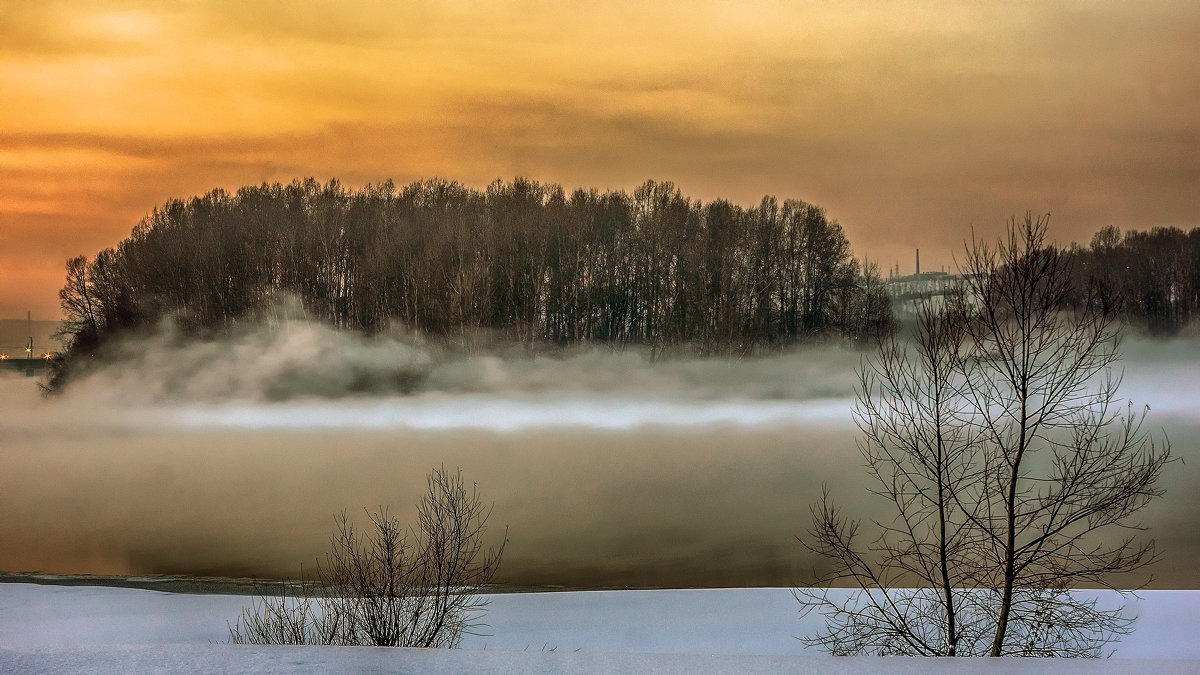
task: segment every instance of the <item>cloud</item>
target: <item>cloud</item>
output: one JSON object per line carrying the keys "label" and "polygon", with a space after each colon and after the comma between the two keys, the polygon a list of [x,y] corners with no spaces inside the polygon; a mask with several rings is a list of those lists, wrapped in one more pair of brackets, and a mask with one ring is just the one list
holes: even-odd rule
{"label": "cloud", "polygon": [[[1055,237],[1085,242],[1098,227],[1195,226],[1200,160],[1190,149],[1200,143],[1200,66],[1193,56],[1200,9],[1194,2],[1161,2],[1081,7],[1070,2],[957,6],[920,2],[882,9],[875,3],[728,5],[724,3],[573,6],[545,3],[454,4],[314,3],[300,9],[260,3],[196,2],[167,9],[141,2],[24,4],[13,12],[0,47],[0,82],[8,102],[0,154],[0,226],[19,242],[38,234],[72,255],[115,243],[157,203],[210,190],[307,176],[338,177],[348,184],[441,177],[479,186],[518,174],[568,187],[631,188],[649,177],[674,181],[695,199],[725,198],[751,205],[766,193],[818,203],[845,226],[857,253],[890,265],[920,246],[931,264],[948,264],[973,225],[985,237],[1025,210],[1055,213]],[[53,307],[53,288],[44,288],[45,306]]]}

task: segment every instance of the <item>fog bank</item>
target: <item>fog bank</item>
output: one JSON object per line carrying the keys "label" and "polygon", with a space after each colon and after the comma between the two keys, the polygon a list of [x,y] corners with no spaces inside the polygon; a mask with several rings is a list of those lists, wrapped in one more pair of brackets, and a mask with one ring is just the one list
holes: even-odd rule
{"label": "fog bank", "polygon": [[[792,585],[806,583],[817,564],[796,541],[824,482],[853,517],[886,516],[868,493],[850,414],[857,352],[816,347],[764,359],[651,361],[645,353],[591,350],[535,355],[480,348],[451,351],[394,336],[369,341],[298,322],[284,323],[276,331],[170,350],[170,335],[128,350],[132,360],[74,383],[62,398],[42,399],[32,378],[0,378],[0,570],[121,574],[182,574],[271,577],[294,574],[324,551],[335,512],[389,504],[407,518],[433,465],[459,466],[495,506],[491,532],[511,539],[497,580],[515,586],[611,587]],[[1200,588],[1196,455],[1200,434],[1197,341],[1127,342],[1123,396],[1151,406],[1150,427],[1165,429],[1184,464],[1173,464],[1166,477],[1167,496],[1144,513],[1165,557],[1154,571],[1158,588]],[[354,387],[346,372],[373,369],[410,375],[401,390]]]}

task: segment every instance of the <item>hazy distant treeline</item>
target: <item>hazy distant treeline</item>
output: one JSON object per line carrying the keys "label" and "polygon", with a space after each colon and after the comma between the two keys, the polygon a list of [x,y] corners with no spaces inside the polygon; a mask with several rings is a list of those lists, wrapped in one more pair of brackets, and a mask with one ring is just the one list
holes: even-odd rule
{"label": "hazy distant treeline", "polygon": [[706,204],[687,198],[671,183],[649,181],[632,192],[573,191],[518,178],[480,191],[437,179],[397,188],[390,182],[354,191],[312,179],[224,191],[166,203],[141,222],[127,239],[89,260],[82,256],[68,261],[66,284],[60,293],[71,351],[90,351],[113,334],[156,323],[168,314],[195,331],[221,329],[270,306],[286,293],[300,299],[309,317],[341,328],[372,332],[397,325],[427,334],[446,335],[479,327],[520,342],[577,343],[587,341],[683,348],[700,353],[749,352],[811,336],[862,338],[892,329],[891,305],[876,268],[857,264],[841,227],[816,205],[767,197],[750,209],[720,199]]}
{"label": "hazy distant treeline", "polygon": [[1122,301],[1123,312],[1130,323],[1152,334],[1167,335],[1175,333],[1190,323],[1200,319],[1200,227],[1185,232],[1177,228],[1155,228],[1147,232],[1132,230],[1122,233],[1116,226],[1109,226],[1097,231],[1088,247],[1073,245],[1071,249],[1077,281],[1075,288],[1084,289],[1091,280],[1100,281],[1112,295]]}

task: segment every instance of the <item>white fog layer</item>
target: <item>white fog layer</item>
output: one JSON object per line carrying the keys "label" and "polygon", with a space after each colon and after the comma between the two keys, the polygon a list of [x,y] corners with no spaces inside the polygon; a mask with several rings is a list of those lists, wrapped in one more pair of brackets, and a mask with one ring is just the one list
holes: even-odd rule
{"label": "white fog layer", "polygon": [[[0,379],[0,513],[0,570],[113,574],[175,574],[266,577],[293,575],[324,551],[334,514],[388,504],[406,519],[431,467],[457,465],[493,506],[494,536],[508,528],[510,542],[497,581],[514,586],[619,587],[802,585],[818,563],[795,540],[809,526],[809,509],[825,483],[856,518],[886,514],[868,492],[851,413],[856,367],[869,352],[821,346],[758,359],[658,359],[641,352],[586,349],[535,355],[490,349],[481,339],[459,351],[436,349],[410,337],[359,338],[297,321],[283,321],[272,331],[183,347],[168,333],[122,348],[128,360],[73,383],[61,398],[41,398],[34,379],[9,374]],[[1165,430],[1183,463],[1173,465],[1165,479],[1167,496],[1147,509],[1144,520],[1164,556],[1154,570],[1155,588],[1200,588],[1194,561],[1200,554],[1197,464],[1200,364],[1196,340],[1126,341],[1122,397],[1151,407],[1149,428]]]}

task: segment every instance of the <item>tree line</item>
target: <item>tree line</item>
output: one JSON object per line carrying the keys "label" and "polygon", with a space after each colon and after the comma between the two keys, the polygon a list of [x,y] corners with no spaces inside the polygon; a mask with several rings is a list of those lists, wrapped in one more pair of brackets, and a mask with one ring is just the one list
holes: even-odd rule
{"label": "tree line", "polygon": [[643,345],[655,350],[682,348],[699,353],[752,353],[814,337],[868,338],[892,330],[891,305],[876,267],[857,263],[841,226],[812,203],[766,197],[751,209],[720,199],[705,203],[687,198],[670,182],[647,181],[631,193],[577,189],[568,195],[561,186],[522,179],[493,183],[482,191],[444,180],[429,180],[398,188],[391,181],[351,191],[335,180],[323,184],[311,179],[244,187],[232,193],[218,189],[193,199],[168,201],[142,220],[125,240],[90,259],[82,256],[68,261],[66,283],[60,292],[69,354],[93,351],[113,335],[155,324],[167,315],[197,334],[226,328],[260,312],[287,294],[300,299],[309,318],[370,334],[394,325],[438,337],[481,328],[522,343]]}
{"label": "tree line", "polygon": [[[1075,289],[1086,289],[1089,282],[1098,282],[1114,301],[1119,301],[1127,322],[1153,335],[1172,335],[1200,317],[1200,228],[1194,228],[1187,232],[1175,227],[1158,227],[1145,232],[1130,230],[1123,233],[1115,226],[1111,225],[1098,230],[1087,247],[1073,244],[1070,248]],[[1082,297],[1076,292],[1069,303],[1077,307]]]}

